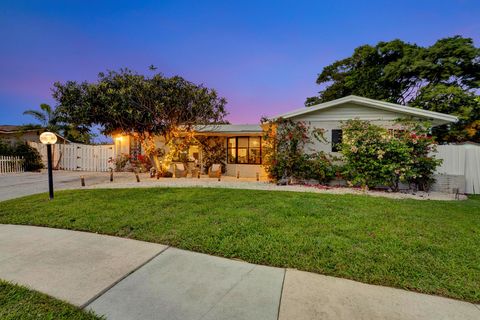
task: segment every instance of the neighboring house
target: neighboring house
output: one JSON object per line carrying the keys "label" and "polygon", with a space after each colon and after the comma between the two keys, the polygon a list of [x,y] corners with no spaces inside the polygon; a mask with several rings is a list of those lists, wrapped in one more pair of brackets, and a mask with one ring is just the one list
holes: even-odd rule
{"label": "neighboring house", "polygon": [[[390,128],[398,128],[397,119],[410,119],[420,121],[428,121],[434,126],[452,123],[459,120],[454,116],[400,105],[356,96],[348,96],[343,98],[309,107],[306,107],[273,117],[270,119],[283,118],[306,122],[312,127],[324,129],[327,143],[319,142],[309,147],[315,151],[338,152],[337,147],[342,138],[341,126],[344,121],[351,119],[367,120],[375,124]],[[262,166],[262,139],[263,133],[261,125],[251,125],[214,125],[199,127],[195,130],[197,135],[217,136],[223,140],[225,151],[226,175],[233,176],[239,173],[241,177],[255,177],[258,172],[262,178],[266,173]],[[119,136],[115,138],[115,154],[126,153],[132,154],[140,149],[137,142],[133,138],[126,136]],[[202,154],[198,146],[191,146],[189,152],[190,158],[202,162]],[[156,139],[157,147],[162,148],[164,145],[161,138]]]}
{"label": "neighboring house", "polygon": [[[20,142],[33,142],[40,143],[39,137],[41,133],[45,131],[44,129],[40,128],[26,128],[25,126],[15,125],[0,125],[0,139],[8,143],[13,144]],[[57,134],[58,139],[57,143],[69,143],[69,141]]]}

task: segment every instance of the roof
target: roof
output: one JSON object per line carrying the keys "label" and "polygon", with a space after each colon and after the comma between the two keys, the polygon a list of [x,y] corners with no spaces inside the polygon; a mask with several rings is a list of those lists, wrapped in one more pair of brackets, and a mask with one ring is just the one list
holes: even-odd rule
{"label": "roof", "polygon": [[308,107],[305,107],[273,117],[271,119],[282,118],[290,118],[320,110],[322,110],[347,103],[352,103],[370,107],[404,114],[407,116],[411,116],[429,119],[437,125],[455,122],[457,122],[458,118],[452,115],[436,112],[401,105],[352,95],[350,95],[345,97],[331,101]]}
{"label": "roof", "polygon": [[232,124],[215,124],[213,125],[200,125],[194,126],[194,130],[199,133],[215,133],[234,134],[243,133],[241,134],[262,133],[262,129],[260,125],[250,124],[230,125]]}
{"label": "roof", "polygon": [[37,131],[42,129],[40,128],[26,128],[25,126],[19,125],[0,125],[0,132],[5,133],[15,133],[20,132]]}
{"label": "roof", "polygon": [[[0,125],[0,134],[21,134],[29,132],[42,132],[46,130],[40,127],[36,128],[32,127],[28,127],[21,125]],[[57,136],[59,138],[66,141],[66,142],[70,142],[70,141],[61,135],[57,133],[55,133]]]}

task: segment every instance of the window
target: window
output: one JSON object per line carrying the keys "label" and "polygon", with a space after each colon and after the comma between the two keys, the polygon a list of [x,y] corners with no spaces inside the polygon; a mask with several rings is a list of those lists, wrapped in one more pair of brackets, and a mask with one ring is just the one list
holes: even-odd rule
{"label": "window", "polygon": [[238,137],[237,140],[237,163],[242,164],[248,164],[248,146],[249,138],[247,137]]}
{"label": "window", "polygon": [[235,164],[237,156],[236,155],[236,138],[228,138],[227,143],[227,162],[230,163]]}
{"label": "window", "polygon": [[332,132],[332,140],[331,138],[332,146],[332,152],[340,152],[340,145],[342,142],[342,130],[338,129],[333,129]]}
{"label": "window", "polygon": [[227,139],[227,163],[234,164],[261,164],[261,137],[232,137]]}
{"label": "window", "polygon": [[259,137],[250,137],[249,140],[249,158],[248,163],[255,164],[261,164],[261,138]]}

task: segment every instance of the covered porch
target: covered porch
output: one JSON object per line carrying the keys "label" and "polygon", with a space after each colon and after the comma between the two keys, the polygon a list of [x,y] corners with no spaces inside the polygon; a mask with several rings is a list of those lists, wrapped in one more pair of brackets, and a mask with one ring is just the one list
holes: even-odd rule
{"label": "covered porch", "polygon": [[[240,178],[266,180],[267,174],[262,164],[263,131],[260,125],[239,125],[219,124],[217,125],[196,126],[194,132],[194,137],[186,150],[179,152],[177,156],[173,157],[170,165],[168,171],[175,173],[175,165],[183,164],[187,166],[188,177],[192,177],[198,170],[202,176],[208,174],[208,169],[215,163],[221,164],[222,168],[222,176]],[[122,154],[129,154],[132,158],[144,153],[141,144],[134,136],[127,135],[114,136],[115,156]],[[167,152],[169,148],[163,137],[157,136],[154,140],[156,147]]]}

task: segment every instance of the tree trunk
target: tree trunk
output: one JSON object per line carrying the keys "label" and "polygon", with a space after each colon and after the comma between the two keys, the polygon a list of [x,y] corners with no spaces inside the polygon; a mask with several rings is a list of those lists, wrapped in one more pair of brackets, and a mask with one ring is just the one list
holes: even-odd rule
{"label": "tree trunk", "polygon": [[153,136],[149,134],[145,135],[147,136],[141,135],[140,134],[139,138],[143,147],[145,151],[146,156],[149,157],[150,160],[157,171],[157,172],[161,171],[161,164],[158,158],[158,153]]}

